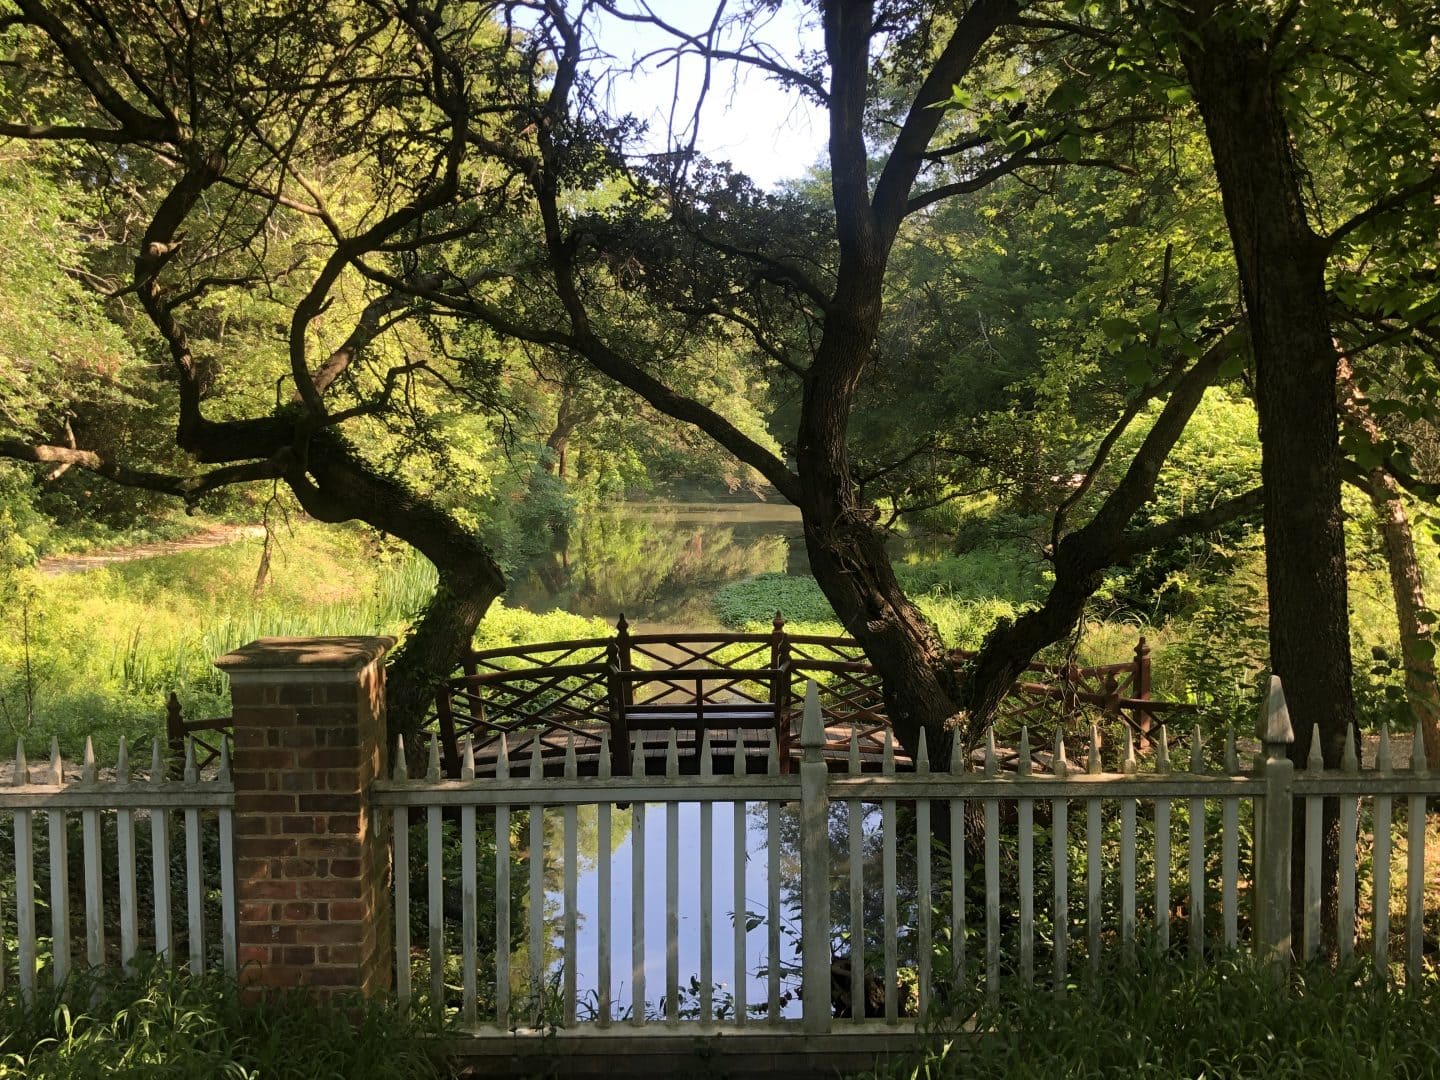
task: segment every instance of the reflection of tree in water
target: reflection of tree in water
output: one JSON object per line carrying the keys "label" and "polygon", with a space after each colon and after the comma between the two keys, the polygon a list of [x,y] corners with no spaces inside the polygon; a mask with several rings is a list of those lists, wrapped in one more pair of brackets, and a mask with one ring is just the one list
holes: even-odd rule
{"label": "reflection of tree in water", "polygon": [[[708,619],[709,592],[726,582],[761,573],[784,570],[789,546],[783,535],[743,536],[734,528],[680,522],[678,515],[662,513],[602,513],[587,517],[560,548],[520,572],[511,593],[534,606],[542,599],[552,606],[583,613],[643,612],[646,621],[663,622],[678,621],[688,613]],[[688,606],[700,602],[704,610],[689,613]]]}
{"label": "reflection of tree in water", "polygon": [[[545,810],[542,877],[543,917],[542,956],[543,986],[531,986],[530,939],[530,809],[519,805],[511,810],[509,826],[510,888],[509,980],[512,1024],[530,1025],[541,1021],[558,1022],[561,1008],[556,993],[563,956],[564,816],[560,809]],[[477,995],[480,1020],[494,1019],[496,1008],[496,824],[494,812],[479,810],[476,815],[477,922]],[[462,857],[459,820],[447,820],[443,827],[443,898],[446,960],[446,1008],[455,1014],[461,1007],[463,941]],[[410,848],[411,946],[424,948],[428,941],[428,895],[426,826],[416,823],[411,827]],[[597,808],[592,805],[577,808],[577,879],[593,870],[598,860],[599,833]],[[631,826],[630,813],[613,812],[610,844],[612,856],[628,839]],[[414,992],[423,1001],[428,998],[429,970],[417,964],[413,976]],[[584,923],[583,911],[576,921]]]}
{"label": "reflection of tree in water", "polygon": [[[885,890],[883,886],[884,834],[880,804],[860,803],[862,876],[863,947],[867,974],[883,972]],[[902,803],[896,807],[896,934],[898,965],[902,968],[915,966],[917,950],[916,835],[913,806]],[[838,957],[852,953],[850,893],[850,818],[848,802],[831,802],[829,820],[831,859],[830,917],[832,954]],[[800,909],[799,814],[781,813],[779,831],[781,846],[781,890],[784,904]],[[766,804],[753,804],[749,811],[754,820],[752,835],[765,836]],[[936,854],[934,880],[940,882],[938,867],[944,856]]]}

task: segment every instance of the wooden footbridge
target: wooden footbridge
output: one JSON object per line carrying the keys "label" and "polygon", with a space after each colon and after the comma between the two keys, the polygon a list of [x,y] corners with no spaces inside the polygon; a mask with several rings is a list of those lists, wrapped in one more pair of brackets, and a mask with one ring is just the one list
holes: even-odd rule
{"label": "wooden footbridge", "polygon": [[[879,676],[853,638],[788,633],[778,612],[771,633],[633,634],[622,614],[612,637],[513,646],[470,653],[437,694],[434,722],[446,775],[460,776],[462,739],[472,738],[478,775],[494,775],[503,739],[506,758],[517,763],[532,761],[537,742],[546,774],[559,775],[571,745],[581,774],[595,774],[607,743],[611,775],[630,775],[641,761],[647,774],[661,773],[673,737],[683,771],[697,771],[701,746],[708,736],[716,772],[789,772],[797,756],[796,738],[806,682],[817,682],[826,726],[825,753],[833,769],[846,769],[852,736],[858,741],[863,769],[880,770],[888,731]],[[1150,700],[1150,651],[1142,637],[1130,662],[1098,667],[1031,663],[1032,678],[1016,684],[1002,708],[1001,724],[1054,722],[1087,710],[1130,722],[1143,737],[1155,714],[1175,706]],[[907,769],[911,763],[897,745],[896,767]],[[955,652],[957,664],[973,654]]]}
{"label": "wooden footbridge", "polygon": [[[840,636],[789,634],[778,612],[769,633],[691,633],[633,634],[622,614],[611,637],[520,645],[469,652],[438,690],[429,726],[440,746],[444,773],[459,778],[463,739],[472,739],[478,776],[494,776],[503,750],[520,771],[528,771],[538,745],[545,775],[560,775],[572,744],[580,775],[598,774],[602,747],[607,745],[611,775],[628,776],[641,761],[647,775],[663,773],[672,736],[682,772],[698,772],[701,747],[708,736],[716,773],[790,771],[798,756],[797,739],[806,683],[817,683],[825,726],[824,754],[835,772],[848,769],[851,738],[857,742],[863,771],[881,770],[888,727],[879,675],[854,639]],[[1142,746],[1152,723],[1195,706],[1151,699],[1150,649],[1142,636],[1129,662],[1092,667],[1034,661],[1003,702],[997,725],[1005,734],[1027,723],[1034,731],[1088,716],[1126,722],[1136,731]],[[220,755],[217,734],[230,731],[230,718],[186,720],[172,693],[166,725],[177,762],[187,738],[193,740],[202,768]],[[893,748],[897,769],[908,770],[912,763],[899,745]],[[959,664],[974,655],[957,649],[951,656]]]}

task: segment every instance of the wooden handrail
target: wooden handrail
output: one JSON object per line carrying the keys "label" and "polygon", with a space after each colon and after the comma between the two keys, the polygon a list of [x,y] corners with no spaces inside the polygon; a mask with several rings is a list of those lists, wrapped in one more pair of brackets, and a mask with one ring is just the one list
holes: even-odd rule
{"label": "wooden handrail", "polygon": [[675,681],[735,682],[760,681],[786,674],[790,668],[751,668],[743,669],[678,667],[663,669],[610,669],[611,676],[623,682],[635,683]]}
{"label": "wooden handrail", "polygon": [[495,647],[483,650],[473,650],[466,653],[463,659],[467,662],[505,656],[523,655],[529,652],[544,651],[561,651],[592,647],[603,649],[611,643],[612,637],[583,639]]}

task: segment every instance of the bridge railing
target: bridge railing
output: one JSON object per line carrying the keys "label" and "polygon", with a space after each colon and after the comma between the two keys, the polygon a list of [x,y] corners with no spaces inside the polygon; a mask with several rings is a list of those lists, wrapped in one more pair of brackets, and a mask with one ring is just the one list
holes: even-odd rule
{"label": "bridge railing", "polygon": [[[470,653],[461,662],[462,674],[447,681],[437,695],[436,723],[446,775],[459,775],[459,738],[474,733],[481,753],[502,733],[537,729],[558,736],[574,734],[586,743],[594,743],[597,725],[619,730],[626,711],[645,704],[686,705],[673,719],[681,730],[696,727],[695,714],[719,703],[773,710],[777,741],[789,750],[797,728],[804,683],[816,681],[827,727],[854,728],[868,752],[878,753],[887,722],[881,677],[856,640],[845,636],[790,634],[778,611],[769,633],[634,634],[622,614],[613,637],[501,647]],[[1151,650],[1143,637],[1126,663],[1084,667],[1073,663],[1031,662],[1001,707],[1000,726],[1012,734],[1018,727],[1098,716],[1130,725],[1144,750],[1152,723],[1195,706],[1151,700]],[[956,649],[951,655],[958,666],[976,654]],[[778,682],[772,674],[783,669],[788,675]]]}

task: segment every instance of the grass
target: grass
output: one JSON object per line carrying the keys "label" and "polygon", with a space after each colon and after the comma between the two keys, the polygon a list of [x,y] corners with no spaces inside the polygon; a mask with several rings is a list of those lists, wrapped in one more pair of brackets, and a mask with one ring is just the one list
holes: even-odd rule
{"label": "grass", "polygon": [[274,996],[246,1005],[233,981],[215,974],[198,977],[153,963],[126,977],[112,973],[91,979],[82,974],[26,1005],[13,994],[0,999],[0,1080],[87,1080],[102,1077],[135,1077],[254,1080],[415,1080],[444,1076],[429,1033],[390,1007],[361,999],[321,1003],[299,993]]}
{"label": "grass", "polygon": [[1432,1038],[1440,989],[1434,981],[1406,990],[1386,989],[1357,972],[1314,969],[1297,973],[1283,986],[1249,958],[1237,958],[1201,968],[1159,962],[1145,971],[1107,970],[1081,980],[1062,999],[1050,989],[1038,987],[979,1004],[971,1030],[955,1036],[921,1061],[869,1075],[886,1078],[993,1080],[1121,1077],[1220,1080],[1261,1077],[1271,1080],[1372,1080],[1440,1076],[1440,1045]]}
{"label": "grass", "polygon": [[[345,634],[403,634],[433,592],[436,572],[424,558],[358,531],[302,523],[278,538],[268,585],[257,594],[253,586],[260,555],[259,540],[241,541],[212,549],[175,553],[54,578],[30,576],[24,587],[30,630],[31,696],[25,692],[25,642],[18,632],[0,637],[0,736],[7,750],[23,737],[32,760],[46,753],[53,736],[68,757],[80,753],[86,734],[94,734],[101,759],[111,758],[120,734],[142,745],[163,732],[165,697],[176,690],[188,717],[223,716],[230,712],[226,680],[213,665],[213,659],[258,637]],[[601,622],[564,614],[535,615],[496,604],[476,636],[477,647],[605,633]],[[6,621],[16,626],[18,598],[5,606]]]}

